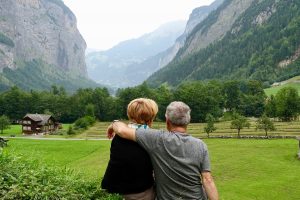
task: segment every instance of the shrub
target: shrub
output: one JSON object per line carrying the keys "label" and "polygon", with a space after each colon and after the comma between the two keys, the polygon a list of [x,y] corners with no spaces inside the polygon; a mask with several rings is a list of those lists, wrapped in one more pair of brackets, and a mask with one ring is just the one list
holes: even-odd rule
{"label": "shrub", "polygon": [[204,128],[205,133],[207,133],[208,138],[209,136],[209,134],[213,132],[217,129],[214,125],[215,121],[214,117],[210,114],[207,114],[206,117],[206,123],[207,123],[205,127]]}
{"label": "shrub", "polygon": [[78,128],[87,129],[87,128],[95,123],[95,118],[94,118],[90,116],[85,116],[81,118],[79,118],[79,119],[75,121],[75,128]]}
{"label": "shrub", "polygon": [[74,200],[80,199],[121,200],[119,196],[108,194],[100,188],[100,180],[85,180],[82,176],[67,168],[63,169],[44,166],[39,162],[31,160],[26,160],[7,154],[2,153],[0,156],[0,195],[2,200],[10,200],[16,199],[20,200],[31,199],[50,199],[48,200],[58,199]]}
{"label": "shrub", "polygon": [[67,133],[69,135],[74,135],[76,132],[74,130],[72,125],[71,124],[68,128]]}

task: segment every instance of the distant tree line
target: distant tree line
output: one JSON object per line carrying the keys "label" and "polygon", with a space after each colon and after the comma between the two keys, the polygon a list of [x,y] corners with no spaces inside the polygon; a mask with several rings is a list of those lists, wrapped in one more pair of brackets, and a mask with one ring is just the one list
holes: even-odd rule
{"label": "distant tree line", "polygon": [[51,114],[62,123],[71,123],[85,116],[91,116],[100,121],[110,121],[114,119],[127,119],[126,111],[128,103],[133,99],[142,97],[154,99],[157,103],[159,107],[159,112],[156,120],[165,120],[164,116],[166,107],[171,101],[184,101],[192,108],[192,122],[206,122],[208,114],[215,119],[222,117],[225,111],[238,113],[243,116],[250,117],[261,117],[264,113],[269,117],[276,118],[286,121],[296,119],[300,110],[300,102],[297,90],[290,88],[285,88],[279,91],[275,96],[267,97],[264,92],[262,83],[253,80],[247,81],[240,81],[227,81],[223,82],[219,81],[201,82],[197,81],[184,83],[177,88],[171,89],[166,85],[162,85],[157,88],[151,88],[145,83],[135,87],[127,88],[118,90],[116,96],[111,96],[106,88],[86,89],[80,89],[72,94],[67,94],[63,87],[52,86],[51,90],[39,92],[37,91],[25,92],[14,86],[9,90],[0,94],[0,116],[4,115],[8,117],[12,120],[16,120],[20,119],[28,113],[44,113]]}

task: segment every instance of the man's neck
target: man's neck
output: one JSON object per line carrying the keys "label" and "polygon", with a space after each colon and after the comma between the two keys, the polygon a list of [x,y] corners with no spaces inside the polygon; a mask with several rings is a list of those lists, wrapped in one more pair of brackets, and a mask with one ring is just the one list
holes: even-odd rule
{"label": "man's neck", "polygon": [[184,134],[186,134],[187,129],[184,127],[173,127],[169,129],[171,130],[169,131],[174,132],[178,132]]}

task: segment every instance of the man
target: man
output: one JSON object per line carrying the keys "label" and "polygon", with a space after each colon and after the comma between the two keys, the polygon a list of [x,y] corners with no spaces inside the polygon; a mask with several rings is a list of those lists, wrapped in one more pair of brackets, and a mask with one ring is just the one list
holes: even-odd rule
{"label": "man", "polygon": [[[184,102],[173,102],[166,108],[166,123],[168,131],[149,129],[137,129],[137,130],[130,128],[125,124],[121,122],[115,122],[110,125],[107,133],[110,138],[115,133],[123,138],[135,141],[147,151],[150,156],[153,165],[156,183],[157,200],[184,199],[197,199],[199,200],[206,199],[206,194],[210,200],[218,200],[218,193],[210,172],[210,162],[207,147],[204,142],[187,134],[187,127],[190,122],[190,108]],[[203,190],[202,183],[204,187],[205,193]]]}

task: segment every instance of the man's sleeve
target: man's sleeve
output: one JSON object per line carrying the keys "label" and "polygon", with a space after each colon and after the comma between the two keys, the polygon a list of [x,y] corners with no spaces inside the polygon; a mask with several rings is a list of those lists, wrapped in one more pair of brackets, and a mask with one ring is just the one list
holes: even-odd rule
{"label": "man's sleeve", "polygon": [[161,135],[161,131],[152,129],[137,129],[136,132],[136,142],[144,148],[147,152],[151,152],[154,149],[159,145],[159,139]]}
{"label": "man's sleeve", "polygon": [[203,148],[201,152],[202,153],[201,157],[202,155],[201,164],[201,172],[206,171],[210,172],[211,171],[210,162],[208,150],[207,146],[204,142],[203,144]]}

